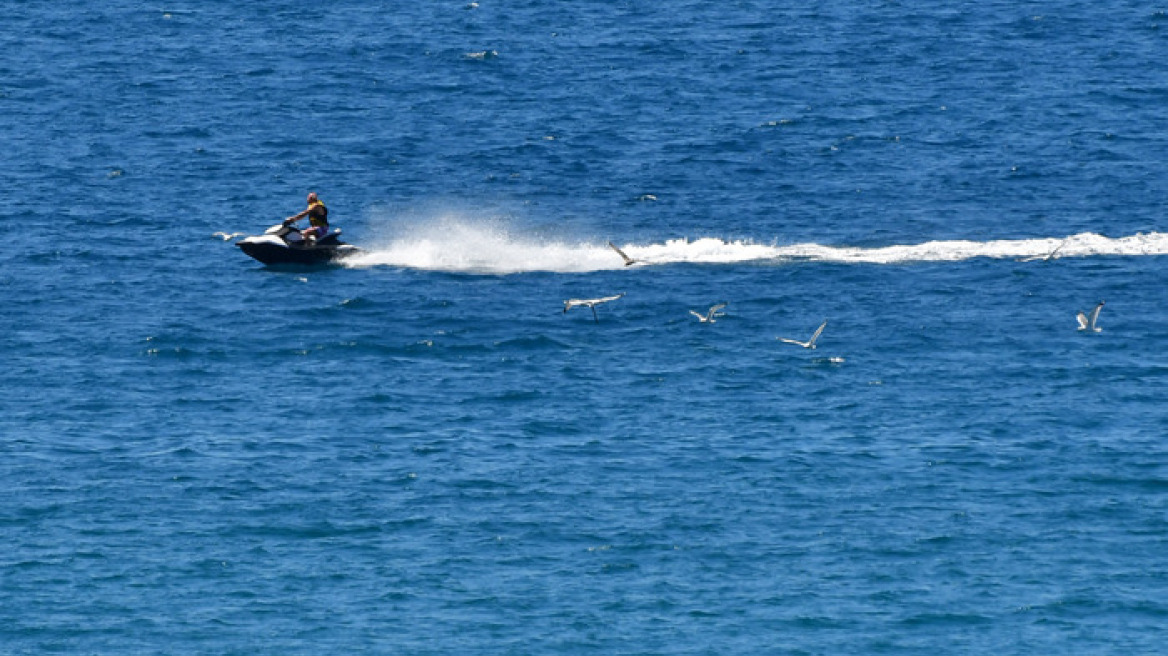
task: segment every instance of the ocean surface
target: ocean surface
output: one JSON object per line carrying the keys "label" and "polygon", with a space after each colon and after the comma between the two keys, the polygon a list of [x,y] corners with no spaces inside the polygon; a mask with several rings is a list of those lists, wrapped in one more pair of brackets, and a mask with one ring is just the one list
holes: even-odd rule
{"label": "ocean surface", "polygon": [[[7,217],[0,269],[0,654],[1159,654],[1168,642],[1168,226],[1168,9],[1143,2],[828,2],[575,0],[166,2],[6,2],[0,39],[0,180]],[[263,267],[233,245],[299,211],[315,190],[360,256],[326,268]],[[1096,332],[1077,330],[1076,314],[1104,301]],[[590,310],[564,301],[624,295]],[[805,340],[827,320],[814,350],[778,340]],[[726,302],[714,323],[693,317]],[[627,267],[609,241],[638,262]]]}

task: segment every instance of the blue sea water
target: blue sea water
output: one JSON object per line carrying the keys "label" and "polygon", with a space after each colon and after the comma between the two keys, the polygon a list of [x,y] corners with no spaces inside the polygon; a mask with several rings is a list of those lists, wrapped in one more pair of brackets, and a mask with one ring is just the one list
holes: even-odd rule
{"label": "blue sea water", "polygon": [[[1162,653],[1168,634],[1168,412],[1165,197],[1168,193],[1168,11],[1136,1],[975,3],[691,1],[267,2],[30,2],[7,2],[0,37],[0,173],[7,211],[0,320],[0,652],[94,654],[525,654]],[[300,210],[314,189],[361,255],[333,268],[268,269],[232,245]],[[1076,331],[1075,314],[1103,301],[1099,334]],[[618,301],[564,312],[564,300],[619,295]],[[805,339],[828,320],[814,351],[775,338]],[[689,315],[728,302],[714,324]],[[609,240],[640,262],[626,268]]]}

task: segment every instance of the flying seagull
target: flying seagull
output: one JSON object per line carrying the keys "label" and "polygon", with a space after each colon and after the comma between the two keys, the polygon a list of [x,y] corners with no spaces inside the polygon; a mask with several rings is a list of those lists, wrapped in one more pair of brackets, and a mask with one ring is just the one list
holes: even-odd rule
{"label": "flying seagull", "polygon": [[211,236],[219,237],[225,241],[229,241],[237,237],[244,235],[246,233],[238,232],[230,233],[220,232],[216,232]]}
{"label": "flying seagull", "polygon": [[825,320],[816,330],[810,338],[810,339],[805,342],[786,338],[778,338],[780,341],[801,346],[805,348],[814,349],[816,348],[816,341],[820,336],[827,324],[827,320]]}
{"label": "flying seagull", "polygon": [[727,306],[727,303],[720,303],[709,308],[709,309],[705,315],[700,314],[697,312],[692,310],[688,311],[702,323],[715,323],[715,318],[725,315],[720,311]]}
{"label": "flying seagull", "polygon": [[580,306],[587,307],[591,309],[594,315],[594,318],[598,324],[598,318],[595,306],[599,304],[619,299],[626,294],[622,293],[617,295],[593,299],[570,299],[565,301],[563,314],[573,307]]}
{"label": "flying seagull", "polygon": [[1105,303],[1101,300],[1091,312],[1089,316],[1080,311],[1077,315],[1077,319],[1079,325],[1078,330],[1096,333],[1102,332],[1096,325],[1097,319]]}
{"label": "flying seagull", "polygon": [[1044,261],[1050,261],[1054,259],[1057,259],[1059,251],[1065,246],[1068,240],[1064,239],[1059,245],[1046,255],[1040,256],[1029,257],[1017,260],[1021,262],[1027,262],[1039,260]]}
{"label": "flying seagull", "polygon": [[624,261],[626,266],[632,265],[636,262],[610,241],[608,242],[608,246],[613,249],[616,253],[620,255]]}
{"label": "flying seagull", "polygon": [[1060,250],[1066,245],[1067,241],[1065,238],[1059,245],[1043,258],[1042,257],[1043,261],[1049,261],[1056,258]]}

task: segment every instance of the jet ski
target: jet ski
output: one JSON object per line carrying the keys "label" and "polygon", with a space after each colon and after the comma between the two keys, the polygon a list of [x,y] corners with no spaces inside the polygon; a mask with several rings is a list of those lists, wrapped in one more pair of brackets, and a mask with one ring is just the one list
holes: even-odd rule
{"label": "jet ski", "polygon": [[308,265],[330,263],[360,252],[360,248],[340,241],[341,229],[335,229],[325,236],[314,241],[306,240],[300,230],[291,225],[285,225],[281,223],[269,228],[261,235],[249,236],[235,243],[244,253],[266,265],[290,264],[297,265]]}

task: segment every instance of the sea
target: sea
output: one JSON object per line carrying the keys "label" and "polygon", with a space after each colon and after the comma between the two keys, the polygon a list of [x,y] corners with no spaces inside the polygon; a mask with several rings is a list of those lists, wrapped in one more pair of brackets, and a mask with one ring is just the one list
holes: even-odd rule
{"label": "sea", "polygon": [[[836,655],[841,654],[1163,654],[1168,643],[1168,268],[1168,6],[1130,0],[911,2],[900,0],[576,0],[94,1],[8,0],[0,13],[0,181],[6,217],[0,267],[0,654]],[[358,254],[330,267],[265,267],[235,245],[302,210],[314,190]],[[1094,331],[1076,322],[1103,302]]]}

